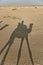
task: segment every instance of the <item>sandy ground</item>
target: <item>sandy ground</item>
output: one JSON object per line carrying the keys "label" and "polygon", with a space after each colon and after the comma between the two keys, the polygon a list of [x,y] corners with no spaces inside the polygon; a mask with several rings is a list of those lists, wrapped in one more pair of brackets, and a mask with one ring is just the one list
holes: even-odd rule
{"label": "sandy ground", "polygon": [[[34,62],[35,65],[43,65],[43,6],[35,6],[37,7],[33,6],[23,6],[25,7],[21,6],[23,7],[11,6],[3,6],[5,7],[1,6],[0,7],[0,28],[7,24],[8,25],[10,25],[6,27],[2,30],[0,30],[0,51],[2,49],[5,44],[6,44],[10,37],[12,32],[13,32],[13,29],[14,31],[17,26],[17,24],[23,20],[24,20],[24,24],[27,25],[27,29],[28,28],[30,23],[33,23],[33,26],[31,34],[28,35],[29,42],[32,53],[33,58]],[[14,43],[13,43],[7,56],[4,64],[7,65],[16,65],[17,61],[18,53],[20,45],[21,39],[18,39],[18,38],[14,40]],[[21,53],[21,57],[19,63],[19,65],[32,65],[30,59],[28,51],[27,44],[25,40],[24,38],[24,40]],[[0,64],[1,62],[1,61],[5,53],[6,49],[5,49],[0,56]]]}

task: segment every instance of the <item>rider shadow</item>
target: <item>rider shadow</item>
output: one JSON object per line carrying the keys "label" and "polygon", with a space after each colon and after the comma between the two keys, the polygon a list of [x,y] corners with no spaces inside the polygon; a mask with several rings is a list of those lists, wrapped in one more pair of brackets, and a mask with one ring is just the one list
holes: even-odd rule
{"label": "rider shadow", "polygon": [[0,28],[0,30],[2,30],[8,26],[10,25],[7,24],[5,25],[4,26]]}
{"label": "rider shadow", "polygon": [[13,42],[15,38],[21,38],[21,42],[20,47],[18,53],[17,64],[16,65],[20,64],[19,63],[20,58],[21,54],[22,47],[24,38],[26,39],[28,50],[32,64],[33,65],[34,65],[33,58],[32,57],[32,53],[29,45],[28,36],[28,32],[29,34],[32,30],[32,29],[33,24],[31,23],[28,29],[27,26],[22,23],[24,22],[23,20],[20,24],[19,22],[18,25],[16,29],[15,29],[11,35],[11,36],[7,43],[2,49],[0,52],[0,56],[1,54],[7,46],[8,46],[8,47],[2,60],[1,65],[4,65],[5,60],[10,49],[10,47],[11,47]]}

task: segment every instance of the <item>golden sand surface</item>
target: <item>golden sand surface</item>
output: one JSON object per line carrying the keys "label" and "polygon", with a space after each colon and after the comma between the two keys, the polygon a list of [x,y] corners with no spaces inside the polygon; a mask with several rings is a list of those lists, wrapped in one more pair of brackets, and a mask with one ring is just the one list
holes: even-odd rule
{"label": "golden sand surface", "polygon": [[[24,20],[24,24],[27,25],[27,29],[29,27],[30,23],[33,23],[33,26],[31,34],[29,32],[28,37],[28,38],[30,46],[31,49],[34,62],[35,65],[43,65],[43,6],[23,6],[25,7],[21,6],[0,6],[0,28],[7,24],[8,25],[10,26],[6,27],[2,30],[0,30],[0,51],[2,49],[5,44],[6,44],[10,37],[12,32],[13,32],[13,29],[14,31],[17,26],[20,21],[20,24],[22,20]],[[4,63],[4,65],[16,65],[18,54],[19,49],[20,45],[21,39],[17,39],[19,38],[15,39],[10,49],[8,54]],[[19,65],[32,65],[30,59],[27,46],[27,44],[25,38],[23,44],[22,48],[20,62],[19,60]],[[2,53],[0,56],[0,64],[1,62],[1,61],[5,53],[7,48],[6,48]]]}

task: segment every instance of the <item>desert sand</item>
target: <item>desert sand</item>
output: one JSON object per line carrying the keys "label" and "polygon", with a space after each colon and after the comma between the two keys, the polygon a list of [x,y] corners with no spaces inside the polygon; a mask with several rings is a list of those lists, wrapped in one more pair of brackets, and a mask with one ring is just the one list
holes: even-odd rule
{"label": "desert sand", "polygon": [[[26,27],[29,28],[30,23],[34,23],[33,24],[32,32],[28,34],[28,38],[31,50],[33,58],[34,64],[35,65],[43,65],[43,6],[0,6],[0,28],[1,28],[5,25],[9,25],[7,26],[1,30],[0,31],[0,51],[2,49],[5,44],[6,44],[10,37],[12,32],[13,32],[13,29],[14,31],[20,21],[20,24],[22,20],[24,20],[24,24],[28,26]],[[20,45],[21,39],[16,38],[13,43],[10,49],[8,54],[4,63],[4,65],[16,65],[17,61],[18,53]],[[32,65],[31,61],[30,60],[28,49],[27,44],[25,39],[24,39],[22,48],[21,55],[19,63],[19,65]],[[7,48],[2,52],[2,54],[0,56],[0,64],[5,53]]]}

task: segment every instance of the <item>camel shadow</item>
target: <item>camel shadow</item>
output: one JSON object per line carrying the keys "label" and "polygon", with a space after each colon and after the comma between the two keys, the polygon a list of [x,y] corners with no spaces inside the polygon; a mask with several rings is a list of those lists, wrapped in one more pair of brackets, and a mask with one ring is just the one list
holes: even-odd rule
{"label": "camel shadow", "polygon": [[28,50],[32,64],[33,65],[34,65],[33,58],[32,57],[32,53],[29,45],[28,34],[29,33],[31,33],[33,24],[31,23],[28,29],[27,26],[23,24],[24,22],[23,20],[20,24],[19,22],[17,27],[13,32],[10,37],[10,38],[6,44],[2,49],[0,52],[0,56],[1,54],[7,46],[8,46],[8,47],[3,58],[1,62],[1,65],[4,65],[5,60],[10,49],[10,46],[11,48],[13,41],[14,43],[15,38],[21,38],[21,42],[20,47],[18,53],[17,64],[16,65],[20,64],[19,63],[20,58],[21,54],[22,47],[24,38],[26,39]]}

